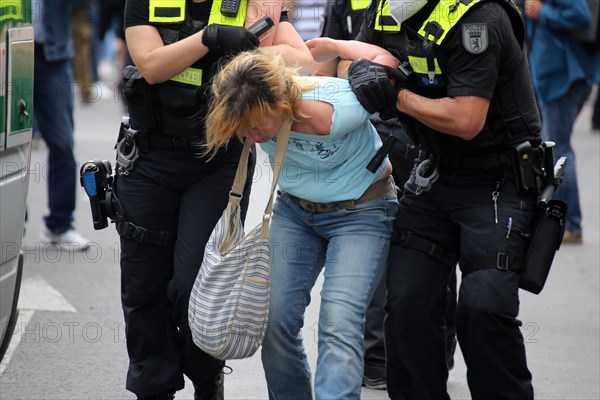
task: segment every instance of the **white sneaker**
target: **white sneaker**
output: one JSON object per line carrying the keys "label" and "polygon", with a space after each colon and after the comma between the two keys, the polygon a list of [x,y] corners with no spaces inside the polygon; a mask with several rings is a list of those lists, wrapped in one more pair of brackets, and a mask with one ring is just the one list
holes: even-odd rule
{"label": "white sneaker", "polygon": [[57,234],[53,233],[45,227],[40,236],[41,240],[48,244],[56,245],[57,246],[64,250],[71,251],[82,251],[88,248],[90,244],[90,241],[80,235],[75,229],[71,229],[61,234]]}

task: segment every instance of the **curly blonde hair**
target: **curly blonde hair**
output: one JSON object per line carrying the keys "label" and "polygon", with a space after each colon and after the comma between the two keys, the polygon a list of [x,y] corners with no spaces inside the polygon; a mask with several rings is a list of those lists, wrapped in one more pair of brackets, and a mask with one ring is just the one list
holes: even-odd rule
{"label": "curly blonde hair", "polygon": [[211,99],[205,122],[206,132],[206,140],[203,154],[214,156],[221,147],[227,145],[232,137],[236,136],[241,140],[241,132],[250,128],[252,123],[259,120],[264,116],[271,115],[280,117],[284,120],[297,120],[308,117],[299,112],[299,101],[303,90],[308,90],[315,84],[302,79],[296,75],[296,70],[286,66],[280,56],[263,53],[259,51],[250,51],[241,53],[228,62],[212,79],[211,89]]}

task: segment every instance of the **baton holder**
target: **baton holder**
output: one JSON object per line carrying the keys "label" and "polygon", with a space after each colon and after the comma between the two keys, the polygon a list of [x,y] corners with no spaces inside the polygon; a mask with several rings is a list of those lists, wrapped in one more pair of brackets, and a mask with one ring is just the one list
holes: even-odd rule
{"label": "baton holder", "polygon": [[559,200],[550,200],[547,207],[539,210],[536,220],[534,230],[529,243],[524,267],[521,272],[520,277],[520,288],[535,294],[539,294],[544,286],[550,270],[556,251],[560,248],[565,228],[565,220],[567,209],[567,204]]}

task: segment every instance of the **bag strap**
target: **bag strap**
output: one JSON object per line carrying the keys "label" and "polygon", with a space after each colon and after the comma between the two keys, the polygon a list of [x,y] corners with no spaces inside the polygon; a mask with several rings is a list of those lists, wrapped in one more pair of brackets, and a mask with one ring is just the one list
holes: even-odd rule
{"label": "bag strap", "polygon": [[288,144],[292,121],[290,120],[284,122],[277,135],[276,145],[274,157],[273,170],[274,172],[270,195],[268,202],[263,215],[261,231],[261,239],[269,239],[269,225],[272,213],[274,194],[282,168],[286,150]]}
{"label": "bag strap", "polygon": [[[278,181],[282,167],[285,154],[287,148],[292,121],[291,120],[283,123],[283,124],[276,136],[277,140],[275,149],[273,170],[274,172],[270,195],[268,202],[263,215],[261,231],[261,239],[269,239],[269,225],[271,217],[273,205],[274,194]],[[229,196],[229,202],[228,207],[231,211],[239,204],[243,196],[243,191],[247,176],[247,168],[250,149],[250,144],[248,140],[244,140],[244,145],[232,187]]]}
{"label": "bag strap", "polygon": [[244,144],[243,148],[236,173],[229,196],[229,204],[239,204],[243,196],[243,191],[245,184],[247,176],[247,168],[249,156],[250,148],[250,144],[248,140],[244,140]]}

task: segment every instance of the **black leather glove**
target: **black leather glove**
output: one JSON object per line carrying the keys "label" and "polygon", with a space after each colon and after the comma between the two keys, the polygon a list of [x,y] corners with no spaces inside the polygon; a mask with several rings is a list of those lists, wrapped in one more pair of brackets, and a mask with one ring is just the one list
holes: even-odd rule
{"label": "black leather glove", "polygon": [[[408,76],[403,71],[362,59],[357,59],[350,66],[348,72],[348,78],[352,89],[361,104],[368,112],[373,113],[378,112],[383,120],[394,118],[400,114],[396,106],[398,91],[408,88]],[[396,79],[394,84],[391,79]]]}
{"label": "black leather glove", "polygon": [[235,54],[240,52],[254,49],[259,46],[259,39],[252,33],[243,27],[230,26],[224,25],[212,24],[205,27],[202,37],[202,43],[208,48],[210,52],[223,55],[228,54]]}

